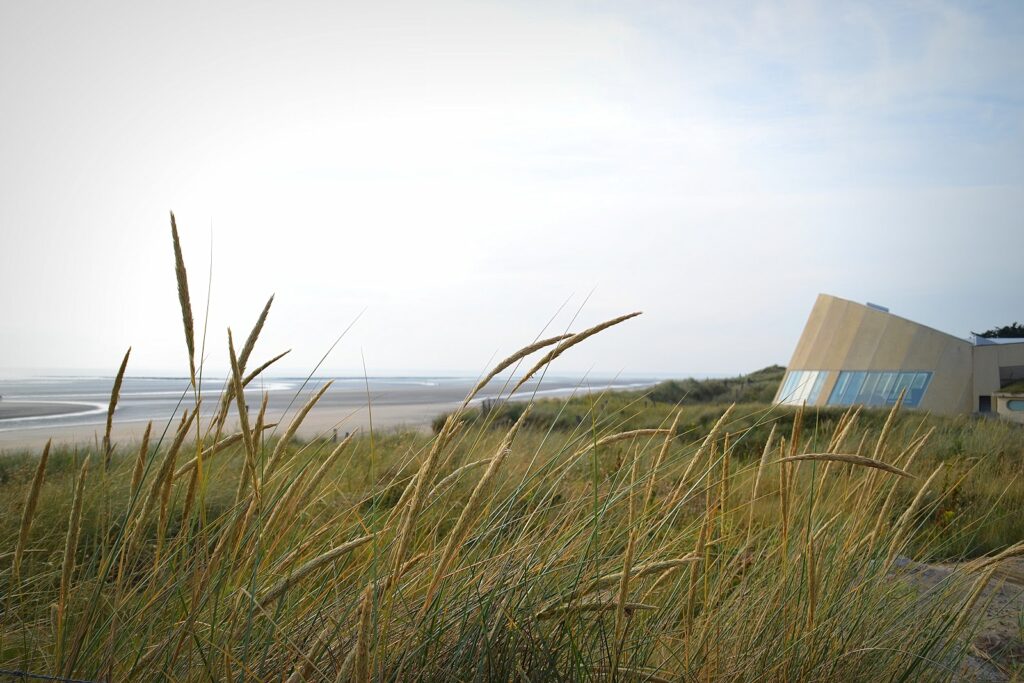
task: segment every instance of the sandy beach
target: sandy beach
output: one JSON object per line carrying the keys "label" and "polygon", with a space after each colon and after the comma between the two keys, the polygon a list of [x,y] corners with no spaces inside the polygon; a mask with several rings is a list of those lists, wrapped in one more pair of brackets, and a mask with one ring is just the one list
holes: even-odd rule
{"label": "sandy beach", "polygon": [[[96,444],[102,439],[105,424],[73,425],[4,431],[0,431],[0,452],[42,448],[48,440],[52,439],[54,445],[70,446]],[[372,425],[374,430],[413,429],[427,431],[434,417],[454,408],[459,404],[454,402],[408,405],[382,405],[372,407]],[[332,408],[311,411],[298,432],[300,438],[313,438],[333,435],[333,430],[337,429],[340,436],[354,430],[368,430],[371,425],[371,411],[364,406],[350,409]],[[121,446],[139,443],[148,421],[119,423],[115,418],[112,433],[113,441]],[[237,421],[233,418],[228,421],[229,430],[237,428]],[[165,420],[161,422],[154,421],[154,429],[161,428],[167,424]]]}
{"label": "sandy beach", "polygon": [[[328,437],[357,430],[429,429],[434,418],[458,406],[476,380],[466,378],[337,378],[307,417],[297,434],[303,438]],[[40,448],[51,438],[55,445],[92,445],[102,440],[112,378],[73,379],[4,381],[0,386],[0,452]],[[138,441],[150,420],[158,431],[179,417],[183,408],[193,406],[194,397],[186,381],[179,378],[126,378],[114,419],[112,435],[115,442],[125,446]],[[268,422],[288,422],[327,379],[315,379],[305,383],[303,379],[276,378],[245,394],[251,410],[256,411],[265,391],[268,398]],[[523,398],[568,396],[577,392],[635,388],[651,385],[651,379],[584,381],[578,378],[548,378],[541,385],[529,384],[517,394]],[[207,398],[203,401],[202,420],[212,417],[224,381],[214,379],[202,385]],[[495,397],[504,388],[500,380],[480,394],[480,399]],[[230,418],[228,427],[235,428],[235,417]]]}

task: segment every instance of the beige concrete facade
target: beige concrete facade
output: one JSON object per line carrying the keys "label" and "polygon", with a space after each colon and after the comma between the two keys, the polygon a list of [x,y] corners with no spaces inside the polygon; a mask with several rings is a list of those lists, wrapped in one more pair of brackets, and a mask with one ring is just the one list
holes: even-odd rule
{"label": "beige concrete facade", "polygon": [[[1004,383],[1024,378],[1024,343],[1017,344],[985,344],[974,347],[974,392],[977,397],[988,395],[993,396],[1000,392],[1000,386]],[[993,409],[998,409],[993,397]],[[979,406],[975,405],[975,411]]]}
{"label": "beige concrete facade", "polygon": [[1001,418],[1024,424],[1024,395],[1020,394],[997,394],[993,397],[995,413]]}
{"label": "beige concrete facade", "polygon": [[[836,404],[844,395],[842,389],[850,385],[845,404],[862,402],[851,398],[863,384],[862,397],[871,395],[868,390],[877,386],[874,405],[893,401],[901,386],[924,385],[923,393],[918,389],[910,406],[938,414],[959,414],[976,412],[989,406],[993,412],[1002,404],[993,398],[1010,379],[1024,378],[1024,343],[992,343],[979,339],[977,344],[891,314],[886,310],[822,294],[816,300],[788,367],[787,379],[793,373],[814,382],[814,390],[799,391],[784,380],[776,396],[776,403],[806,402],[810,405]],[[832,396],[839,382],[841,391]]]}

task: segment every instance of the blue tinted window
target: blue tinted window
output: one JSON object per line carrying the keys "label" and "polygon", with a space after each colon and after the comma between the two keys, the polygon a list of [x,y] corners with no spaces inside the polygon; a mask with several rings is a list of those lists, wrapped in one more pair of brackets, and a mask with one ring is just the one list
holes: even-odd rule
{"label": "blue tinted window", "polygon": [[804,403],[813,404],[817,401],[829,371],[820,370],[795,370],[787,373],[779,393],[778,402],[782,404],[799,405]]}
{"label": "blue tinted window", "polygon": [[914,380],[917,373],[909,372],[911,373],[900,373],[895,384],[893,400],[894,401],[899,397],[900,393],[905,392],[904,402],[908,396],[909,398],[910,391],[910,387]]}
{"label": "blue tinted window", "polygon": [[787,374],[778,398],[781,402],[785,402],[788,397],[792,395],[793,389],[800,374],[800,371],[789,371]]}
{"label": "blue tinted window", "polygon": [[841,371],[829,400],[828,405],[850,405],[855,403],[870,406],[889,406],[894,405],[901,392],[905,392],[904,405],[915,408],[922,400],[931,378],[930,372],[864,371]]}
{"label": "blue tinted window", "polygon": [[914,373],[914,378],[910,385],[905,398],[906,405],[914,406],[918,405],[923,397],[924,391],[930,379],[930,373],[922,372]]}
{"label": "blue tinted window", "polygon": [[861,389],[867,373],[863,372],[851,372],[850,379],[842,397],[843,405],[850,405],[854,403]]}
{"label": "blue tinted window", "polygon": [[828,373],[824,371],[819,371],[815,379],[807,399],[807,403],[810,405],[816,404],[819,398],[823,386]]}
{"label": "blue tinted window", "polygon": [[856,400],[857,403],[870,405],[873,401],[872,397],[877,388],[880,377],[878,373],[868,373]]}
{"label": "blue tinted window", "polygon": [[850,379],[850,373],[846,372],[841,372],[838,377],[829,400],[828,403],[835,405],[841,404],[840,398]]}
{"label": "blue tinted window", "polygon": [[883,372],[880,377],[878,386],[875,393],[874,397],[877,404],[884,404],[895,400],[892,395],[892,391],[896,380],[897,373],[893,372]]}

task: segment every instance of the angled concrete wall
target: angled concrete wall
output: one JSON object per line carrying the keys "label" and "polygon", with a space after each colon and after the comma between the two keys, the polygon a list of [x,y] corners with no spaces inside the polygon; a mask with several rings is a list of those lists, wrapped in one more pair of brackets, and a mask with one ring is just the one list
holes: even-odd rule
{"label": "angled concrete wall", "polygon": [[[834,387],[840,371],[908,371],[931,372],[932,377],[917,408],[939,414],[969,413],[977,408],[973,368],[975,349],[1009,347],[975,347],[970,342],[874,308],[821,293],[816,301],[787,370],[827,371],[827,376],[814,405],[826,405]],[[777,393],[776,402],[781,398]]]}
{"label": "angled concrete wall", "polygon": [[1001,369],[1005,374],[1010,368],[1018,370],[1013,379],[1018,379],[1020,374],[1024,369],[1024,343],[975,345],[973,351],[974,378],[973,385],[974,410],[978,410],[978,396],[992,396],[1000,392],[1001,382]]}

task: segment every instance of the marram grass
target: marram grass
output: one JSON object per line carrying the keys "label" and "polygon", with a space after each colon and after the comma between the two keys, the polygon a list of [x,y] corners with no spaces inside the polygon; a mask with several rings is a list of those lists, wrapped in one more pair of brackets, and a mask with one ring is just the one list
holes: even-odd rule
{"label": "marram grass", "polygon": [[[950,680],[958,669],[971,616],[961,606],[984,571],[966,569],[929,594],[918,594],[901,580],[892,558],[909,551],[909,526],[934,499],[918,496],[887,523],[877,524],[890,491],[887,478],[868,479],[870,468],[845,462],[822,479],[825,462],[806,460],[788,477],[775,461],[731,463],[725,488],[722,450],[676,439],[663,457],[661,439],[639,448],[624,440],[598,451],[599,477],[592,477],[593,435],[585,432],[556,440],[536,430],[509,435],[478,429],[452,441],[449,471],[435,473],[427,488],[455,473],[457,478],[424,498],[413,523],[391,513],[398,497],[366,496],[419,470],[436,442],[416,434],[412,457],[386,439],[376,445],[378,479],[367,479],[368,438],[353,437],[344,449],[324,441],[264,444],[252,469],[240,442],[208,462],[204,516],[195,505],[183,516],[189,478],[171,478],[178,438],[159,454],[141,482],[134,483],[137,456],[115,454],[102,492],[67,470],[45,480],[36,509],[49,523],[32,525],[18,576],[8,555],[0,575],[7,594],[0,668],[105,680],[226,680],[244,674],[251,680],[415,679],[588,680],[636,675],[654,680],[889,680]],[[240,479],[268,471],[261,466],[275,450],[286,454],[275,471],[234,500]],[[8,547],[15,547],[22,524],[5,518],[0,528]],[[408,522],[409,534],[400,570],[394,571],[398,535]],[[114,509],[108,528],[98,524],[105,504]],[[33,482],[2,491],[20,499]],[[614,468],[623,448],[637,459]],[[480,455],[491,456],[486,473],[474,466]],[[684,493],[669,507],[663,506],[681,484]]]}
{"label": "marram grass", "polygon": [[[177,423],[169,446],[136,449],[102,447],[100,463],[110,454],[110,469],[86,477],[87,453],[77,454],[77,465],[47,473],[45,456],[35,477],[0,485],[5,514],[0,519],[0,584],[5,608],[0,626],[0,669],[90,680],[264,681],[463,680],[769,680],[952,680],[962,668],[975,606],[999,561],[1022,553],[1019,546],[969,565],[926,593],[911,588],[901,556],[926,553],[913,532],[945,496],[934,474],[907,505],[891,493],[919,442],[899,443],[889,418],[880,430],[861,425],[852,410],[825,439],[838,452],[822,454],[812,426],[799,417],[788,434],[773,434],[756,446],[760,459],[735,458],[736,444],[751,436],[725,413],[702,439],[676,432],[685,404],[658,427],[637,432],[620,412],[600,414],[566,432],[526,427],[525,414],[510,430],[460,420],[470,397],[436,436],[405,434],[354,436],[342,444],[294,441],[304,410],[280,438],[264,438],[239,398],[245,365],[232,349],[232,380],[208,417],[194,405]],[[557,344],[529,373],[624,316],[581,333],[528,346],[529,352]],[[175,254],[190,363],[193,355],[187,284],[175,230]],[[270,302],[244,351],[251,353]],[[177,468],[182,450],[192,459]]]}

